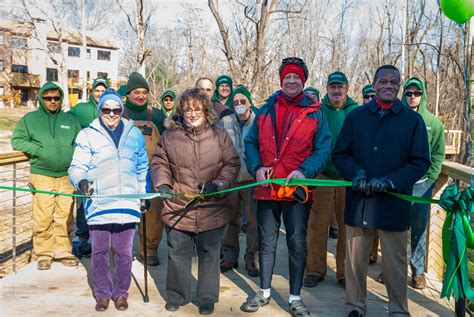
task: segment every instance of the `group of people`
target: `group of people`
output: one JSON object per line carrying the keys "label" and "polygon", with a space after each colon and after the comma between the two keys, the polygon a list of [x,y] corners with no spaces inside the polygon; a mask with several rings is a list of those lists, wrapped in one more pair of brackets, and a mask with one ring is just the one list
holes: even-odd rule
{"label": "group of people", "polygon": [[[402,100],[397,97],[402,82],[397,67],[387,64],[378,68],[371,83],[362,90],[364,104],[360,105],[347,95],[349,82],[345,74],[337,70],[328,76],[325,95],[320,102],[320,92],[312,87],[304,87],[310,74],[305,62],[297,57],[284,58],[278,70],[281,88],[257,108],[248,89],[241,84],[234,87],[232,78],[222,75],[215,81],[204,76],[178,96],[173,90],[166,90],[160,97],[160,109],[148,106],[149,87],[144,77],[136,72],[130,74],[127,84],[115,92],[104,77],[93,81],[89,102],[76,105],[67,113],[61,111],[63,90],[49,81],[38,92],[39,109],[21,118],[12,137],[12,146],[30,156],[32,188],[68,194],[76,191],[87,196],[76,201],[76,234],[80,240],[80,254],[91,254],[93,289],[97,311],[107,311],[111,299],[118,310],[127,310],[133,257],[132,248],[136,225],[146,212],[146,236],[140,239],[140,256],[149,265],[159,265],[158,248],[164,228],[167,236],[168,262],[166,281],[166,310],[176,311],[191,301],[193,248],[197,250],[198,268],[196,299],[200,314],[212,314],[219,297],[219,274],[238,267],[240,226],[244,217],[246,221],[245,269],[248,275],[260,278],[260,289],[242,304],[241,311],[254,312],[271,302],[271,285],[280,228],[283,219],[288,251],[289,281],[288,310],[293,317],[311,315],[300,296],[302,287],[314,287],[324,280],[327,269],[327,241],[332,220],[336,218],[339,231],[336,252],[336,278],[345,290],[345,302],[349,316],[364,316],[367,312],[367,265],[374,260],[371,247],[379,237],[381,243],[383,278],[389,296],[389,315],[409,315],[407,300],[407,231],[411,228],[411,262],[413,287],[423,288],[426,256],[426,229],[429,218],[429,205],[411,204],[387,194],[386,190],[405,194],[429,197],[444,159],[444,135],[442,123],[428,111],[426,90],[421,80],[413,76],[404,84]],[[47,271],[54,260],[71,267],[78,264],[71,247],[74,200],[70,197],[35,193],[33,200],[33,247],[38,269]],[[300,184],[305,179],[344,179],[352,182],[352,187],[310,187]],[[155,199],[134,199],[121,195],[157,192]],[[116,272],[111,271],[108,257],[112,249]],[[285,185],[271,184],[271,179],[285,179]],[[254,187],[244,187],[255,182],[265,183]],[[240,187],[229,193],[220,192],[234,187]]]}

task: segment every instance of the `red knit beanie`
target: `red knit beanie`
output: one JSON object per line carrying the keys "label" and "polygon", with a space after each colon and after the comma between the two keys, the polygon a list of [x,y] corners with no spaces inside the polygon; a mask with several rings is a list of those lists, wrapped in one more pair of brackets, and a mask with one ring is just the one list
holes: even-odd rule
{"label": "red knit beanie", "polygon": [[281,69],[280,74],[280,85],[282,85],[283,80],[286,75],[290,73],[294,73],[298,75],[302,81],[304,86],[306,80],[303,69],[300,65],[294,64],[287,64]]}

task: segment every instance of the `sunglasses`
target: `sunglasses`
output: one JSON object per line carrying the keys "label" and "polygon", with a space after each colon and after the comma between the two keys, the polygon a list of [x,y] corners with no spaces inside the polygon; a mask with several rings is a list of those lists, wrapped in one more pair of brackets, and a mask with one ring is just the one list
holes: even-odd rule
{"label": "sunglasses", "polygon": [[243,99],[239,99],[241,100],[235,100],[233,101],[233,105],[236,106],[240,104],[242,105],[246,105],[247,104],[247,100]]}
{"label": "sunglasses", "polygon": [[174,101],[174,99],[169,97],[165,97],[164,99],[163,97],[163,101]]}
{"label": "sunglasses", "polygon": [[371,94],[373,95],[365,95],[364,94],[363,99],[371,99],[375,98],[375,94]]}
{"label": "sunglasses", "polygon": [[418,91],[412,92],[414,91],[407,91],[406,93],[405,91],[405,96],[407,97],[411,97],[413,96],[418,97],[422,96],[423,93]]}
{"label": "sunglasses", "polygon": [[55,101],[60,101],[61,99],[61,97],[59,96],[45,96],[41,98],[45,101],[46,101],[50,102],[54,100]]}
{"label": "sunglasses", "polygon": [[282,61],[282,63],[283,65],[290,64],[305,65],[304,61],[300,58],[296,57],[290,57],[288,58],[284,58]]}
{"label": "sunglasses", "polygon": [[120,115],[122,113],[122,109],[120,108],[111,109],[109,108],[101,108],[101,112],[104,114],[110,114],[111,112],[115,115]]}

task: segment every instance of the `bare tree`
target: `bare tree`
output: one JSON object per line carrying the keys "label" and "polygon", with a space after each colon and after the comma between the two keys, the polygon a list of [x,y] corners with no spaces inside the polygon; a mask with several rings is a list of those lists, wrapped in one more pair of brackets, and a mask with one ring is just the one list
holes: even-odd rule
{"label": "bare tree", "polygon": [[[127,22],[133,31],[136,37],[136,46],[137,46],[135,63],[136,61],[136,69],[145,77],[145,63],[146,59],[150,56],[151,52],[150,48],[147,47],[146,43],[146,39],[147,33],[150,27],[150,20],[155,10],[153,7],[145,8],[145,0],[134,0],[133,10],[126,9],[130,6],[125,6],[123,1],[117,0],[118,5],[127,18]],[[146,10],[149,13],[145,13]]]}

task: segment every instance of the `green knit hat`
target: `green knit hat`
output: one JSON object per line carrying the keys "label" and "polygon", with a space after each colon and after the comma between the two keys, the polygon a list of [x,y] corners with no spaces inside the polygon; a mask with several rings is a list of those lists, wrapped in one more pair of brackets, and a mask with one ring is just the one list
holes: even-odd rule
{"label": "green knit hat", "polygon": [[233,82],[232,78],[226,75],[222,75],[218,77],[216,81],[215,90],[212,98],[214,101],[218,101],[219,99],[218,93],[218,89],[220,86],[221,85],[225,83],[229,85],[231,90],[231,95],[233,91]]}
{"label": "green knit hat", "polygon": [[233,107],[232,103],[235,95],[240,93],[247,97],[251,105],[251,107],[255,107],[253,103],[252,97],[250,91],[245,86],[241,85],[240,85],[234,89],[232,93],[229,97],[229,99],[231,107]]}
{"label": "green knit hat", "polygon": [[148,90],[150,89],[146,80],[140,73],[136,72],[132,72],[130,75],[126,86],[127,86],[126,94],[129,94],[132,90],[140,88],[144,88]]}
{"label": "green knit hat", "polygon": [[310,87],[306,87],[303,91],[305,91],[303,92],[310,91],[314,92],[317,96],[318,102],[320,99],[320,91],[317,89],[313,87],[309,86]]}
{"label": "green knit hat", "polygon": [[374,92],[372,85],[373,84],[367,84],[367,85],[363,87],[362,92],[362,96],[367,96],[365,95],[373,94]]}
{"label": "green knit hat", "polygon": [[127,94],[127,87],[126,85],[122,85],[118,90],[118,94],[119,93],[121,97],[125,97]]}
{"label": "green knit hat", "polygon": [[100,84],[104,85],[106,89],[110,87],[110,84],[108,79],[104,77],[98,77],[93,81],[92,88],[93,89]]}

